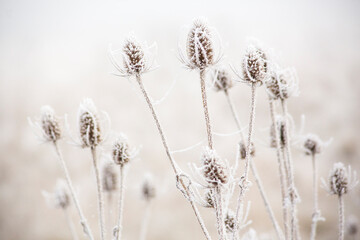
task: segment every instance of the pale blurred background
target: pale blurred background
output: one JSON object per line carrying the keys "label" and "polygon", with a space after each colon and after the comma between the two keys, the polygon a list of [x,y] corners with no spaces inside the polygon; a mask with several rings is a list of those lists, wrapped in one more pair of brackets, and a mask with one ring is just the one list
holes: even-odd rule
{"label": "pale blurred background", "polygon": [[[39,144],[26,118],[38,116],[42,105],[50,104],[60,116],[67,114],[73,135],[77,130],[76,120],[79,103],[85,97],[91,97],[98,107],[108,113],[111,119],[111,133],[125,132],[133,146],[142,146],[139,156],[128,169],[123,232],[124,239],[138,239],[141,221],[145,204],[140,197],[140,185],[145,172],[152,172],[158,185],[158,194],[152,206],[147,239],[204,239],[189,204],[175,187],[174,177],[151,116],[134,83],[109,74],[114,70],[106,56],[109,43],[118,48],[130,31],[149,43],[157,42],[157,62],[160,68],[143,76],[144,83],[153,97],[159,100],[175,80],[174,88],[164,102],[156,106],[171,148],[175,150],[190,146],[204,139],[205,131],[198,75],[183,68],[177,58],[178,39],[183,39],[184,26],[191,24],[193,18],[204,15],[217,30],[225,47],[222,64],[239,63],[246,46],[246,37],[255,37],[277,52],[282,65],[296,67],[300,82],[300,96],[289,101],[289,108],[298,129],[301,124],[301,115],[306,115],[304,133],[317,133],[323,140],[334,139],[318,158],[320,176],[327,178],[328,172],[334,162],[341,161],[359,170],[360,124],[360,78],[360,1],[186,1],[107,1],[1,0],[0,5],[0,127],[0,239],[71,239],[62,211],[48,207],[41,193],[44,189],[51,192],[56,181],[62,174],[50,144]],[[269,115],[267,98],[264,89],[259,89],[255,136],[257,152],[256,162],[277,218],[281,222],[281,205],[275,153],[269,146]],[[70,145],[68,136],[60,144],[86,215],[94,232],[98,233],[96,189],[89,150]],[[296,172],[296,182],[302,201],[299,205],[299,217],[303,239],[309,237],[312,208],[312,177],[311,161],[302,151],[300,142],[293,149]],[[214,132],[229,133],[237,130],[223,94],[209,91],[209,106]],[[318,225],[318,239],[337,239],[337,200],[320,187],[319,192],[321,210],[326,220]],[[253,221],[251,225],[259,235],[276,236],[266,213],[257,188],[254,184],[247,196],[252,203],[249,219]],[[231,92],[243,123],[248,123],[250,88],[238,83]],[[221,156],[233,163],[238,136],[226,137],[215,137],[216,148]],[[183,169],[188,171],[187,162],[200,163],[201,146],[190,151],[176,154],[175,158]],[[358,187],[346,197],[346,214],[360,215],[360,193]],[[211,232],[216,235],[214,214],[207,209],[200,209]],[[72,207],[72,215],[79,233],[82,237],[76,213]],[[104,143],[103,152],[108,154],[110,141]]]}

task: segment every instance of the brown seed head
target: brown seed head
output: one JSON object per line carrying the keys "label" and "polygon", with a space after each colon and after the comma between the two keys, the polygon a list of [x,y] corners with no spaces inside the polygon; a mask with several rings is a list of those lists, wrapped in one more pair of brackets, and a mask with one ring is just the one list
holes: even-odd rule
{"label": "brown seed head", "polygon": [[321,153],[322,149],[322,142],[318,136],[313,134],[308,134],[306,138],[304,143],[305,153],[308,155],[313,155]]}
{"label": "brown seed head", "polygon": [[265,52],[259,48],[253,45],[249,45],[247,49],[244,57],[242,66],[243,74],[244,81],[251,83],[262,84],[264,81],[266,77],[268,69],[267,62],[267,58]]}
{"label": "brown seed head", "polygon": [[196,68],[203,69],[213,64],[214,62],[214,53],[212,35],[206,21],[202,19],[197,19],[193,22],[193,26],[190,31],[188,35],[187,44],[187,53],[192,70]]}
{"label": "brown seed head", "polygon": [[[244,160],[246,159],[246,155],[247,147],[244,143],[243,141],[240,141],[239,145],[240,149],[240,159]],[[250,148],[250,150],[251,148],[250,153],[253,158],[255,155],[255,149],[254,144],[252,141]]]}
{"label": "brown seed head", "polygon": [[270,77],[266,82],[267,91],[268,91],[270,98],[274,100],[281,99],[283,100],[289,98],[289,97],[298,93],[298,85],[295,70],[291,68],[281,69],[277,69],[280,67],[276,67],[271,71],[271,75]]}
{"label": "brown seed head", "polygon": [[214,71],[214,89],[217,91],[225,91],[229,89],[233,86],[233,80],[227,70],[223,68],[219,68]]}
{"label": "brown seed head", "polygon": [[226,215],[224,221],[227,233],[228,232],[233,232],[235,229],[235,217],[232,211],[229,210]]}
{"label": "brown seed head", "polygon": [[[286,131],[285,122],[283,118],[279,116],[277,116],[276,121],[277,128],[279,140],[280,146],[283,149],[286,143]],[[275,148],[276,148],[276,141],[275,128],[273,123],[270,128],[270,147]]]}
{"label": "brown seed head", "polygon": [[142,194],[143,198],[147,201],[149,201],[155,197],[156,195],[156,191],[155,187],[149,178],[148,176],[144,181],[142,187]]}
{"label": "brown seed head", "polygon": [[84,100],[80,106],[78,120],[79,118],[79,123],[80,137],[82,144],[83,147],[94,147],[98,145],[102,140],[101,134],[101,130],[97,114],[97,110],[92,100],[90,99],[84,99]]}
{"label": "brown seed head", "polygon": [[147,62],[145,56],[142,45],[134,38],[136,37],[129,37],[126,41],[123,48],[123,52],[124,68],[126,71],[128,75],[133,75],[140,74],[146,71],[146,66]]}
{"label": "brown seed head", "polygon": [[228,173],[226,167],[214,150],[207,148],[206,147],[202,155],[203,168],[203,172],[205,179],[210,185],[214,187],[220,184],[226,184],[228,181]]}
{"label": "brown seed head", "polygon": [[61,138],[61,132],[60,125],[53,109],[49,106],[43,106],[41,109],[41,125],[43,132],[43,134],[46,140],[55,142]]}
{"label": "brown seed head", "polygon": [[105,192],[112,192],[116,190],[117,186],[117,175],[113,166],[114,165],[109,162],[109,163],[104,164],[102,170],[102,180],[103,188]]}
{"label": "brown seed head", "polygon": [[130,157],[129,148],[128,144],[125,139],[117,138],[119,139],[116,139],[113,145],[112,152],[112,157],[115,163],[123,167],[126,164],[130,161]]}
{"label": "brown seed head", "polygon": [[333,169],[330,175],[329,179],[330,193],[336,195],[340,196],[347,193],[348,191],[348,177],[346,169],[343,163],[339,162],[334,164]]}
{"label": "brown seed head", "polygon": [[359,223],[357,218],[355,217],[357,216],[352,215],[348,218],[347,223],[347,234],[350,236],[355,237],[359,231]]}

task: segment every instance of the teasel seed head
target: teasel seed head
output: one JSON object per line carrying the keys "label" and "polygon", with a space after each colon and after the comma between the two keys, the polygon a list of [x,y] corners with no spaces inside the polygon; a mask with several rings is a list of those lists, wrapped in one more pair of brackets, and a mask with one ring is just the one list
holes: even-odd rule
{"label": "teasel seed head", "polygon": [[156,189],[150,177],[151,176],[146,176],[143,182],[142,187],[142,197],[147,201],[149,201],[156,197]]}
{"label": "teasel seed head", "polygon": [[228,181],[228,172],[226,166],[218,156],[215,150],[206,147],[202,155],[203,168],[203,172],[205,179],[212,187],[216,187],[220,184],[226,184]]}
{"label": "teasel seed head", "polygon": [[305,153],[308,155],[313,155],[321,153],[322,149],[323,142],[322,144],[322,142],[318,136],[313,134],[308,134],[305,139],[304,145]]}
{"label": "teasel seed head", "polygon": [[205,193],[204,199],[206,204],[206,207],[211,208],[215,208],[214,200],[213,191],[212,189],[208,189]]}
{"label": "teasel seed head", "polygon": [[201,70],[214,64],[214,50],[213,37],[211,32],[206,21],[206,20],[200,18],[195,20],[194,20],[192,28],[188,34],[187,43],[187,53],[190,65],[189,67],[193,69],[197,68]]}
{"label": "teasel seed head", "polygon": [[131,157],[130,154],[130,150],[127,142],[126,139],[122,138],[117,138],[113,144],[112,151],[112,157],[115,164],[119,165],[122,167],[129,162]]}
{"label": "teasel seed head", "polygon": [[65,209],[70,205],[70,198],[67,187],[66,182],[63,180],[61,179],[57,181],[56,187],[54,193],[54,201],[55,207]]}
{"label": "teasel seed head", "polygon": [[82,147],[95,147],[101,143],[102,139],[101,134],[101,130],[99,122],[97,110],[92,100],[88,98],[84,99],[80,106],[79,111],[78,118],[79,124],[80,138],[82,145]]}
{"label": "teasel seed head", "polygon": [[106,162],[108,163],[103,164],[102,169],[102,180],[103,190],[106,192],[112,192],[116,190],[117,188],[117,175],[114,168],[113,164],[110,162]]}
{"label": "teasel seed head", "polygon": [[234,213],[230,210],[229,209],[224,219],[225,227],[226,227],[226,231],[232,233],[230,232],[234,232],[235,228],[235,218]]}
{"label": "teasel seed head", "polygon": [[[246,158],[247,145],[242,141],[240,141],[239,144],[240,155],[240,159],[245,160]],[[255,155],[255,149],[254,144],[252,141],[250,148],[250,150],[251,148],[250,153],[253,158]]]}
{"label": "teasel seed head", "polygon": [[214,89],[217,91],[226,91],[232,87],[233,87],[234,83],[234,82],[228,71],[224,68],[218,68],[214,70],[213,74],[214,80],[213,78],[214,84]]}
{"label": "teasel seed head", "polygon": [[60,125],[58,119],[55,115],[54,111],[50,106],[46,105],[41,108],[41,126],[44,138],[48,141],[50,141],[55,142],[61,138],[61,130]]}
{"label": "teasel seed head", "polygon": [[290,96],[297,95],[298,93],[298,83],[295,70],[292,68],[288,68],[282,69],[275,65],[271,71],[270,76],[267,80],[266,83],[266,88],[269,95],[271,99],[275,100],[279,99],[284,100],[290,97]]}
{"label": "teasel seed head", "polygon": [[[286,143],[286,131],[285,122],[282,116],[277,116],[275,122],[276,120],[276,123],[278,134],[280,146],[282,148],[284,148]],[[275,127],[273,123],[270,128],[270,147],[275,148],[276,148],[276,140]]]}
{"label": "teasel seed head", "polygon": [[350,236],[355,237],[359,231],[359,223],[357,218],[355,217],[357,216],[352,215],[348,218],[347,223],[347,234]]}
{"label": "teasel seed head", "polygon": [[242,63],[243,79],[246,82],[253,84],[263,84],[266,79],[266,78],[268,72],[268,68],[267,57],[264,51],[258,47],[253,45],[249,45],[247,49]]}
{"label": "teasel seed head", "polygon": [[139,75],[146,71],[147,69],[147,63],[142,45],[138,42],[134,36],[130,36],[126,41],[123,47],[123,54],[124,68],[126,71],[128,75]]}
{"label": "teasel seed head", "polygon": [[330,174],[329,181],[330,193],[334,195],[342,196],[348,192],[348,184],[349,184],[347,171],[343,163],[339,162],[334,164],[332,171]]}

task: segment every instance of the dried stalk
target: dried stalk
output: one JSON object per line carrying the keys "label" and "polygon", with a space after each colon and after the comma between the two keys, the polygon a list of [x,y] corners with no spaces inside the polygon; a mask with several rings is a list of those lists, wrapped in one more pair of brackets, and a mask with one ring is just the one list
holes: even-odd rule
{"label": "dried stalk", "polygon": [[318,206],[318,193],[317,174],[317,166],[315,156],[315,154],[310,155],[312,156],[313,174],[313,188],[314,206],[314,211],[312,217],[311,233],[310,240],[315,240],[316,234],[317,223],[319,220],[320,215],[319,217],[320,212]]}
{"label": "dried stalk", "polygon": [[104,210],[103,193],[99,170],[97,162],[97,155],[96,148],[95,146],[91,146],[91,151],[96,180],[97,186],[98,207],[99,215],[99,220],[101,240],[104,240],[105,238],[105,229]]}
{"label": "dried stalk", "polygon": [[65,215],[66,221],[67,223],[72,236],[72,239],[74,240],[78,240],[78,237],[72,220],[70,216],[67,208],[66,208],[63,210]]}
{"label": "dried stalk", "polygon": [[120,166],[120,183],[119,198],[118,221],[117,225],[114,229],[114,239],[116,240],[121,239],[122,229],[122,220],[123,212],[124,194],[124,182],[125,178],[124,173],[124,168],[121,164]]}
{"label": "dried stalk", "polygon": [[180,173],[176,166],[175,162],[171,154],[164,134],[158,118],[152,103],[147,93],[141,80],[141,78],[139,74],[137,74],[136,77],[137,81],[145,99],[152,114],[153,118],[155,122],[160,135],[164,147],[167,155],[175,174],[180,182],[181,185],[184,190],[184,191],[187,196],[187,198],[190,203],[196,217],[206,238],[206,239],[210,240],[211,238],[207,229],[201,217],[198,209],[193,200],[188,188],[186,186],[184,182],[180,176]]}
{"label": "dried stalk", "polygon": [[344,230],[345,222],[344,207],[344,203],[342,194],[340,194],[338,195],[339,203],[338,209],[339,215],[339,240],[344,240]]}
{"label": "dried stalk", "polygon": [[224,219],[223,205],[222,196],[222,190],[220,186],[217,186],[215,190],[216,194],[216,206],[215,204],[216,209],[217,225],[219,237],[220,240],[226,240],[226,233]]}
{"label": "dried stalk", "polygon": [[146,201],[145,213],[144,214],[142,221],[140,233],[140,240],[145,240],[146,238],[147,229],[150,213],[150,201]]}
{"label": "dried stalk", "polygon": [[61,152],[58,146],[57,140],[53,142],[55,150],[55,151],[58,157],[60,163],[67,182],[70,192],[72,198],[80,218],[80,222],[83,228],[83,231],[85,235],[87,235],[90,240],[94,240],[91,230],[83,213],[78,200],[75,193],[69,173]]}
{"label": "dried stalk", "polygon": [[213,149],[213,143],[211,127],[210,119],[208,109],[207,98],[206,91],[205,74],[205,70],[203,69],[201,70],[200,71],[200,75],[201,89],[203,106],[206,124],[207,129],[208,143],[210,149]]}

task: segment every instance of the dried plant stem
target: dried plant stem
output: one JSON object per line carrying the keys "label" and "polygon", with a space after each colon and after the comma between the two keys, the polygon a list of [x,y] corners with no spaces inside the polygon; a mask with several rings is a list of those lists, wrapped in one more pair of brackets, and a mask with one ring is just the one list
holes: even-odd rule
{"label": "dried plant stem", "polygon": [[294,173],[292,163],[291,153],[290,146],[290,139],[288,119],[288,114],[287,105],[285,100],[281,100],[281,103],[283,112],[283,116],[285,124],[285,147],[286,159],[288,166],[288,170],[289,178],[288,176],[289,190],[289,194],[291,206],[290,210],[290,214],[291,218],[290,220],[291,238],[300,240],[299,230],[297,217],[296,214],[296,197],[298,196],[295,196],[296,192],[294,181]]}
{"label": "dried plant stem", "polygon": [[63,210],[64,212],[64,213],[66,220],[67,223],[72,236],[73,240],[78,240],[78,238],[73,222],[70,216],[67,208]]}
{"label": "dried plant stem", "polygon": [[248,175],[251,158],[251,143],[254,124],[255,117],[256,97],[256,85],[254,82],[251,86],[251,104],[250,119],[249,124],[248,137],[246,153],[245,168],[244,175],[241,177],[242,179],[240,183],[240,190],[239,195],[237,201],[236,213],[235,218],[235,228],[233,234],[233,239],[237,239],[236,238],[238,232],[239,224],[239,218],[241,206],[245,192],[246,192],[248,183]]}
{"label": "dried plant stem", "polygon": [[275,116],[274,102],[269,97],[269,104],[272,126],[274,126],[274,130],[276,147],[276,154],[277,158],[279,175],[280,179],[280,183],[282,199],[283,219],[284,223],[285,239],[289,239],[289,235],[288,216],[288,209],[286,203],[286,194],[287,184],[284,172],[286,168],[284,167],[285,163],[284,159],[281,158],[281,155],[280,136],[276,121]]}
{"label": "dried plant stem", "polygon": [[312,217],[311,233],[310,240],[315,240],[316,234],[317,223],[319,220],[319,215],[320,213],[318,207],[318,193],[317,174],[317,166],[315,156],[315,154],[310,155],[312,156],[313,174],[313,188],[314,206],[314,211]]}
{"label": "dried plant stem", "polygon": [[344,240],[344,231],[345,222],[344,207],[343,196],[341,195],[338,196],[339,202],[338,210],[339,212],[339,240]]}
{"label": "dried plant stem", "polygon": [[80,218],[80,222],[83,228],[83,232],[87,235],[90,240],[94,240],[91,230],[83,213],[78,200],[76,196],[75,192],[66,164],[64,160],[61,152],[56,141],[54,141],[53,144],[60,163],[67,182],[69,188],[70,194],[77,210],[78,214]]}
{"label": "dried plant stem", "polygon": [[146,101],[151,112],[162,140],[162,142],[175,174],[178,178],[185,192],[193,210],[196,217],[206,238],[206,239],[210,240],[211,238],[202,218],[201,217],[198,209],[193,200],[188,188],[186,186],[183,180],[179,177],[180,173],[176,166],[175,162],[171,154],[164,134],[158,118],[152,103],[147,93],[141,80],[141,79],[140,75],[136,75],[136,78],[140,88]]}
{"label": "dried plant stem", "polygon": [[114,229],[114,239],[116,240],[121,239],[122,229],[122,218],[123,214],[124,196],[124,183],[125,179],[124,172],[124,167],[122,166],[121,165],[119,170],[120,172],[120,181],[119,185],[120,185],[119,193],[118,216],[118,220],[117,225]]}
{"label": "dried plant stem", "polygon": [[[254,177],[261,195],[266,209],[277,233],[279,239],[284,239],[283,233],[282,232],[278,224],[271,207],[265,192],[259,175],[258,174],[255,162],[251,161],[250,164],[250,168]],[[246,144],[244,135],[241,130],[242,130],[242,127],[233,103],[230,96],[229,92],[225,89],[225,94],[228,101],[229,106],[230,106],[233,117],[240,132],[240,137],[244,144]]]}
{"label": "dried plant stem", "polygon": [[208,109],[207,98],[206,91],[205,74],[205,70],[203,69],[201,70],[200,71],[200,75],[201,89],[203,106],[206,124],[207,129],[208,143],[210,149],[213,149],[213,143],[211,127],[210,119]]}
{"label": "dried plant stem", "polygon": [[146,238],[147,228],[149,220],[150,213],[150,209],[151,203],[150,201],[146,201],[146,204],[144,214],[142,221],[140,233],[140,240],[145,240]]}
{"label": "dried plant stem", "polygon": [[215,204],[216,210],[217,226],[219,237],[220,240],[224,240],[226,239],[226,235],[224,219],[223,207],[222,194],[222,190],[220,186],[217,186],[215,190],[216,194],[216,206]]}
{"label": "dried plant stem", "polygon": [[91,152],[93,161],[93,163],[95,174],[97,186],[98,207],[99,215],[99,221],[101,237],[101,240],[104,240],[105,238],[105,228],[104,211],[103,192],[102,187],[98,165],[97,160],[97,154],[96,147],[92,146],[91,148]]}

